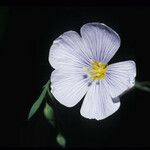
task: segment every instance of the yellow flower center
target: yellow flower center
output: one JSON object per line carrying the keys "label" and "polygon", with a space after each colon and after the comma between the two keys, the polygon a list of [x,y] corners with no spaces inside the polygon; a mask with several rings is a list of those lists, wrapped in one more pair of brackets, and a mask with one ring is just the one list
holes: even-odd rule
{"label": "yellow flower center", "polygon": [[107,68],[107,64],[102,63],[98,61],[93,61],[92,60],[91,65],[90,67],[85,67],[84,70],[88,73],[89,77],[90,77],[94,80],[97,80],[104,79],[106,74]]}

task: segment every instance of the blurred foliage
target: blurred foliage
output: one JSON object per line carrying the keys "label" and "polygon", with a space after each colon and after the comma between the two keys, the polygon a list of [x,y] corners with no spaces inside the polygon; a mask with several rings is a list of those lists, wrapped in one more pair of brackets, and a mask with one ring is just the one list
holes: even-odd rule
{"label": "blurred foliage", "polygon": [[59,133],[56,138],[57,143],[62,147],[64,148],[66,145],[66,141],[64,137],[61,133]]}
{"label": "blurred foliage", "polygon": [[149,81],[145,81],[141,82],[136,81],[135,88],[136,88],[143,91],[150,92],[150,82]]}
{"label": "blurred foliage", "polygon": [[[45,101],[45,106],[43,112],[44,116],[51,125],[57,129],[58,133],[56,137],[56,142],[63,148],[65,148],[66,144],[66,141],[64,137],[60,132],[58,126],[59,128],[58,122],[56,127],[55,125],[56,123],[56,121],[54,117],[54,112],[53,108],[49,105],[47,101]],[[31,108],[28,116],[28,120],[35,114],[41,105],[42,103],[45,99],[47,94],[49,95],[51,101],[53,98],[53,96],[51,92],[50,91],[50,80],[48,80],[48,82],[43,86],[43,90],[39,97],[34,103]]]}
{"label": "blurred foliage", "polygon": [[54,112],[52,107],[46,102],[43,113],[44,113],[45,118],[54,126],[55,125],[54,122]]}

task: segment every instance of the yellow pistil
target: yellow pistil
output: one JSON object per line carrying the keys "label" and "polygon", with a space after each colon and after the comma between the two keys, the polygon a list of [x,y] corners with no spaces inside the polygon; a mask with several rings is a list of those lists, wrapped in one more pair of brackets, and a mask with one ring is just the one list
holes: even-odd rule
{"label": "yellow pistil", "polygon": [[102,63],[98,61],[92,61],[91,64],[91,66],[87,68],[84,68],[84,72],[85,71],[88,73],[89,77],[90,77],[94,80],[98,80],[106,78],[105,77],[107,68],[107,64]]}

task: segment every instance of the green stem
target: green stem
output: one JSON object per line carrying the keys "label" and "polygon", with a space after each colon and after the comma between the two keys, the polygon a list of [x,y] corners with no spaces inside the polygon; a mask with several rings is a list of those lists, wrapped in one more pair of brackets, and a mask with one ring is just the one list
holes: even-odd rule
{"label": "green stem", "polygon": [[58,116],[59,116],[57,112],[57,110],[54,103],[54,98],[50,90],[50,82],[47,82],[48,84],[47,83],[45,87],[47,88],[47,92],[50,97],[50,99],[51,99],[53,103],[52,103],[54,111],[55,124],[54,122],[55,126],[56,130],[57,128],[58,135],[56,136],[56,140],[59,145],[64,148],[66,144],[66,140],[65,139],[61,133],[61,128],[59,122],[60,124],[60,120]]}
{"label": "green stem", "polygon": [[42,87],[48,89],[50,85],[51,81],[49,80],[48,79],[47,83]]}
{"label": "green stem", "polygon": [[143,82],[136,81],[135,88],[148,92],[150,92],[150,88],[149,85],[150,87],[150,82],[148,81],[141,81]]}
{"label": "green stem", "polygon": [[55,117],[56,127],[59,133],[61,131],[59,123],[60,121],[58,115],[57,110],[54,103],[54,98],[51,92],[50,91],[50,85],[47,90],[48,94],[49,94],[50,98],[51,99],[53,103],[52,103],[55,114]]}

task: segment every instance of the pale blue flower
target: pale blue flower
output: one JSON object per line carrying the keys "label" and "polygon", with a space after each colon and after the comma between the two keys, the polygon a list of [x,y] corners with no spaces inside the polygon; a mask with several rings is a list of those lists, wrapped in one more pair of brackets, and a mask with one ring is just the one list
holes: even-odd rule
{"label": "pale blue flower", "polygon": [[95,22],[96,23],[88,23],[82,26],[80,31],[81,37],[77,32],[73,31],[69,31],[64,33],[55,40],[52,45],[50,49],[49,57],[49,61],[51,65],[55,70],[51,73],[51,91],[55,98],[62,104],[68,107],[72,107],[78,103],[85,95],[81,108],[80,112],[83,117],[91,119],[101,120],[109,116],[118,110],[120,106],[120,102],[119,97],[122,93],[128,90],[134,86],[135,82],[136,71],[136,67],[135,62],[130,60],[112,64],[107,65],[110,60],[115,54],[120,46],[120,38],[118,34],[112,29],[104,24]]}

